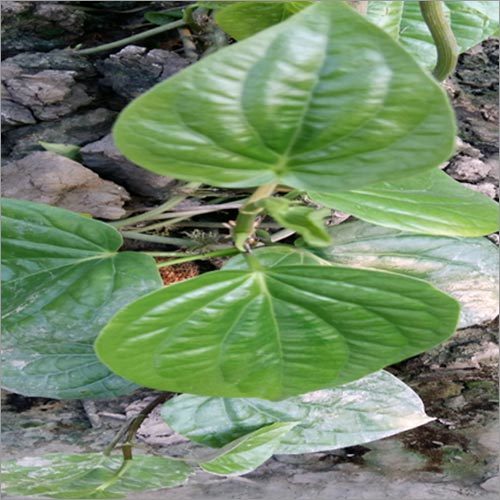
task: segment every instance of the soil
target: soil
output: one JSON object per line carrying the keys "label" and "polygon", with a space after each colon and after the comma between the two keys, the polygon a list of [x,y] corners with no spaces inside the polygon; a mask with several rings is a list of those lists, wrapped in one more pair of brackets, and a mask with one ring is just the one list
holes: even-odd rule
{"label": "soil", "polygon": [[[314,497],[320,500],[407,499],[416,500],[498,498],[500,487],[498,475],[498,358],[497,323],[493,321],[459,331],[451,340],[435,349],[388,369],[418,391],[426,406],[427,413],[436,419],[431,423],[388,439],[332,452],[293,456],[275,456],[254,472],[241,478],[222,478],[199,472],[185,487],[143,494],[128,497],[149,500],[243,499],[248,500],[283,498],[291,500],[304,500]],[[95,144],[109,134],[111,121],[104,122],[97,136],[76,136],[70,123],[103,106],[114,116],[134,94],[134,89],[154,85],[175,61],[179,70],[189,58],[178,35],[174,32],[140,42],[157,66],[157,73],[144,75],[139,69],[143,53],[134,49],[114,59],[107,53],[62,63],[60,59],[47,59],[53,67],[39,67],[28,71],[71,71],[64,78],[74,95],[75,86],[88,97],[77,102],[63,98],[48,114],[38,102],[34,108],[27,97],[21,102],[12,95],[13,114],[7,123],[5,161],[16,161],[41,149],[32,139],[57,128],[59,135],[51,135],[50,142]],[[130,396],[108,401],[61,401],[2,393],[2,446],[5,459],[52,452],[100,451],[111,440],[126,418],[138,412],[154,395],[154,391],[140,390]],[[498,40],[490,40],[461,56],[456,74],[445,83],[457,113],[460,140],[457,153],[444,167],[449,174],[470,187],[498,199]],[[144,23],[143,10],[131,13],[122,12],[134,9],[160,10],[171,7],[176,2],[72,2],[71,16],[41,14],[33,2],[3,2],[6,34],[3,58],[25,57],[23,71],[27,71],[26,55],[48,54],[55,49],[78,43],[86,47],[119,39],[137,31],[134,27]],[[138,448],[149,452],[179,456],[191,455],[198,448],[170,430],[155,410],[144,423],[138,434]],[[125,207],[129,213],[152,204],[158,192],[134,192],[132,165],[126,165],[127,188],[132,196]],[[165,283],[172,283],[196,275],[220,263],[200,265],[182,265],[162,270]],[[202,53],[210,43],[198,40],[198,49]],[[129,242],[129,248],[144,248],[144,242]],[[116,152],[103,151],[99,142],[105,158],[116,158]],[[35,25],[25,22],[29,15],[34,15]],[[120,185],[121,178],[105,180]],[[62,6],[65,2],[39,2]],[[96,154],[96,146],[87,149]],[[113,81],[113,71],[120,76]]]}

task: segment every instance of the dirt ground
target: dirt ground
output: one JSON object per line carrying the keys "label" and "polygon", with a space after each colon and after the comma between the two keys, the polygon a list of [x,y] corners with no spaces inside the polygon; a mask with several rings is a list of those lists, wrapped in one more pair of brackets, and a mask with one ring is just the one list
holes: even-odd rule
{"label": "dirt ground", "polygon": [[[245,500],[275,499],[298,500],[378,500],[497,499],[500,492],[498,452],[500,448],[498,426],[498,354],[497,323],[493,317],[485,323],[459,331],[450,341],[425,354],[388,369],[420,394],[434,422],[397,436],[361,446],[331,452],[292,456],[275,456],[254,472],[243,477],[229,479],[198,473],[184,487],[132,495],[129,499],[156,500],[240,499]],[[45,28],[34,33],[19,21],[27,12],[22,5],[35,2],[3,2],[7,35],[3,48],[3,57],[11,69],[6,85],[10,92],[21,92],[16,85],[16,66],[28,71],[52,70],[53,85],[68,84],[70,98],[64,98],[49,110],[25,97],[23,103],[11,100],[13,112],[8,118],[2,154],[5,163],[19,162],[40,149],[36,140],[77,143],[87,148],[87,156],[83,155],[82,165],[96,172],[106,181],[126,190],[127,196],[113,188],[113,201],[101,209],[114,214],[157,202],[172,186],[151,178],[146,191],[138,191],[138,182],[126,165],[122,177],[113,178],[99,170],[99,156],[112,154],[100,143],[108,133],[116,113],[132,98],[164,77],[166,72],[174,72],[190,62],[179,40],[171,36],[146,41],[142,44],[156,69],[154,74],[144,73],[143,61],[146,53],[130,49],[118,57],[108,54],[64,62],[51,56],[36,67],[31,58],[81,41],[89,47],[131,34],[117,22],[110,22],[107,30],[88,30],[88,21],[77,11],[68,16],[39,17],[38,22]],[[144,406],[154,393],[141,389],[133,395],[109,401],[63,401],[33,398],[2,392],[2,457],[6,459],[57,452],[99,451],[111,440],[126,418]],[[446,84],[457,114],[460,140],[457,155],[444,167],[448,173],[470,187],[498,199],[498,40],[491,40],[461,56],[456,74]],[[161,420],[157,411],[153,413],[140,428],[138,448],[153,453],[183,456],[192,454],[197,447],[171,431]],[[93,128],[90,136],[75,130],[74,122],[83,120]],[[72,2],[91,4],[121,4],[125,8],[137,7],[141,2]],[[46,34],[57,26],[60,30],[57,37]],[[128,25],[137,24],[140,18],[127,18]],[[73,75],[55,75],[57,71],[71,71]],[[110,185],[100,185],[99,189],[109,191]],[[155,2],[161,7],[173,2]]]}

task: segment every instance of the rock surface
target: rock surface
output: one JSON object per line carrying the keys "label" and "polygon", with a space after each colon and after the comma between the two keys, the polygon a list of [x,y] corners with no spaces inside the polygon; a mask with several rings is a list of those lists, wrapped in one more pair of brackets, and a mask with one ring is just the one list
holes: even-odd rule
{"label": "rock surface", "polygon": [[32,152],[43,150],[38,141],[69,144],[81,146],[99,139],[108,133],[117,114],[102,107],[94,110],[68,116],[54,122],[47,122],[20,127],[5,133],[4,154],[10,154],[10,159],[19,159]]}
{"label": "rock surface", "polygon": [[36,152],[18,161],[5,165],[2,170],[2,193],[4,197],[29,200],[52,205],[82,213],[88,213],[94,217],[113,220],[121,218],[125,215],[124,204],[129,198],[128,193],[121,187],[109,181],[100,179],[98,175],[74,161],[51,152]]}
{"label": "rock surface", "polygon": [[142,168],[127,160],[118,150],[114,145],[112,135],[110,134],[100,140],[86,145],[81,149],[82,163],[104,178],[109,179],[123,186],[132,193],[158,200],[163,200],[176,182],[171,178],[158,175]]}
{"label": "rock surface", "polygon": [[148,52],[146,48],[132,45],[128,45],[117,53],[113,54],[103,61],[97,64],[97,68],[104,76],[102,83],[111,87],[115,93],[127,100],[131,100],[144,92],[157,83],[178,72],[190,63],[173,52],[159,49],[153,49]]}

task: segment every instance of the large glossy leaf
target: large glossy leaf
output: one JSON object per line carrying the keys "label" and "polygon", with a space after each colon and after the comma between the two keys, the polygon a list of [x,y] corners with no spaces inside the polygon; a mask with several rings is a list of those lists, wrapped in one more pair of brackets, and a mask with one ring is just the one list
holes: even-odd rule
{"label": "large glossy leaf", "polygon": [[327,232],[324,219],[331,215],[331,211],[327,209],[316,209],[309,207],[295,204],[284,198],[279,198],[271,197],[262,201],[262,205],[265,209],[279,224],[300,234],[308,244],[313,247],[322,247],[327,246],[332,242],[329,233]]}
{"label": "large glossy leaf", "polygon": [[269,459],[275,452],[282,438],[286,436],[298,423],[288,421],[286,422],[278,422],[263,426],[259,429],[244,436],[232,443],[228,444],[226,448],[214,458],[208,461],[200,463],[202,469],[213,474],[228,476],[235,476],[249,473]]}
{"label": "large glossy leaf", "polygon": [[[444,1],[444,8],[448,15],[460,52],[464,52],[482,41],[498,32],[499,22],[499,3],[495,1],[457,1]],[[404,11],[401,23],[400,36],[400,41],[407,50],[420,62],[429,69],[435,65],[437,56],[435,46],[430,33],[422,17],[418,3],[405,1],[404,6]]]}
{"label": "large glossy leaf", "polygon": [[251,2],[244,2],[232,3],[218,11],[215,18],[218,25],[228,34],[237,40],[242,40],[278,23],[283,21],[313,3],[309,1],[267,2]]}
{"label": "large glossy leaf", "polygon": [[116,253],[122,242],[118,232],[110,226],[62,209],[25,201],[3,199],[2,204],[2,264],[3,268],[2,305],[3,328],[2,385],[10,390],[27,395],[60,398],[87,398],[110,397],[131,392],[135,386],[110,372],[95,356],[93,343],[98,333],[116,311],[145,294],[162,286],[153,258],[128,252]]}
{"label": "large glossy leaf", "polygon": [[223,446],[233,440],[271,423],[297,421],[298,425],[280,439],[274,453],[295,454],[322,451],[358,445],[386,437],[432,421],[425,413],[422,401],[408,386],[387,372],[381,371],[334,389],[326,389],[298,396],[277,403],[253,398],[211,398],[185,394],[176,397],[167,402],[162,409],[162,416],[172,429],[196,442],[213,447]]}
{"label": "large glossy leaf", "polygon": [[308,193],[312,199],[328,207],[337,209],[353,215],[363,220],[387,227],[425,234],[456,236],[481,236],[495,232],[498,228],[498,205],[486,196],[465,187],[440,170],[434,170],[404,180],[380,183],[344,193]]}
{"label": "large glossy leaf", "polygon": [[248,187],[275,182],[302,189],[321,191],[343,191],[380,181],[400,178],[433,168],[449,157],[453,149],[455,129],[451,108],[443,91],[392,38],[342,2],[325,1],[307,8],[287,20],[254,36],[219,51],[161,83],[129,105],[120,115],[114,130],[117,146],[130,159],[139,165],[160,174],[226,187]]}
{"label": "large glossy leaf", "polygon": [[359,221],[340,225],[330,229],[334,242],[327,254],[322,255],[335,263],[353,266],[374,268],[402,273],[429,281],[458,300],[462,310],[460,326],[465,327],[494,319],[498,313],[498,248],[486,238],[455,238],[417,235],[372,225]]}
{"label": "large glossy leaf", "polygon": [[120,311],[103,330],[95,343],[98,355],[114,372],[144,386],[178,392],[229,397],[257,397],[274,400],[352,381],[388,365],[423,351],[447,338],[454,330],[458,315],[458,305],[454,300],[422,281],[395,274],[333,266],[305,265],[264,267],[259,260],[265,252],[250,257],[248,269],[211,272],[150,294]]}
{"label": "large glossy leaf", "polygon": [[122,457],[106,457],[99,453],[69,455],[59,453],[2,462],[2,487],[7,494],[14,495],[40,496],[65,499],[121,498],[130,493],[179,486],[186,481],[191,472],[191,468],[181,461],[161,457],[137,455],[127,463],[127,469],[117,474],[122,464]]}

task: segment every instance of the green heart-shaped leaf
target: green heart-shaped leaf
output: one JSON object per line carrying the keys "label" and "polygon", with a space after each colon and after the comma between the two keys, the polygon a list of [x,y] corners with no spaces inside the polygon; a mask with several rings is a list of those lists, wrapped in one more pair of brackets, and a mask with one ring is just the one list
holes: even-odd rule
{"label": "green heart-shaped leaf", "polygon": [[242,40],[287,19],[304,8],[311,5],[312,1],[270,2],[250,2],[233,3],[225,7],[218,11],[215,18],[217,23],[221,28],[225,32],[237,40]]}
{"label": "green heart-shaped leaf", "polygon": [[424,279],[454,297],[461,305],[461,314],[460,327],[465,327],[492,320],[498,315],[498,248],[486,238],[456,238],[418,235],[372,225],[358,221],[337,226],[330,229],[333,240],[333,244],[328,251],[322,251],[322,256],[334,263],[358,267],[367,267],[396,272]]}
{"label": "green heart-shaped leaf", "polygon": [[233,440],[271,423],[297,421],[298,425],[280,439],[273,453],[282,454],[302,454],[353,446],[384,438],[424,424],[432,420],[425,413],[422,401],[409,387],[388,372],[381,371],[334,389],[326,389],[298,396],[278,402],[271,402],[259,399],[202,397],[186,394],[175,397],[166,403],[162,409],[162,416],[172,429],[196,442],[213,447],[223,446]]}
{"label": "green heart-shaped leaf", "polygon": [[66,499],[121,498],[130,493],[179,486],[186,481],[192,470],[188,465],[181,461],[161,457],[137,455],[126,463],[126,469],[120,470],[122,463],[122,457],[107,457],[99,453],[93,453],[69,455],[59,453],[2,462],[2,486],[5,492],[11,495],[24,495]]}
{"label": "green heart-shaped leaf", "polygon": [[274,454],[276,449],[279,445],[281,439],[289,433],[297,424],[297,422],[279,422],[264,426],[261,428],[242,437],[236,441],[227,445],[227,447],[213,459],[200,463],[201,468],[213,474],[228,476],[235,476],[249,473],[269,459]]}
{"label": "green heart-shaped leaf", "polygon": [[225,187],[250,187],[275,182],[301,189],[317,191],[345,191],[379,181],[401,178],[433,168],[449,157],[454,147],[455,129],[453,114],[444,91],[393,39],[342,2],[324,1],[307,8],[282,23],[207,57],[162,83],[134,101],[120,115],[114,130],[116,144],[127,157],[138,165],[160,174]]}
{"label": "green heart-shaped leaf", "polygon": [[373,0],[368,2],[367,17],[369,20],[381,28],[389,34],[395,39],[398,39],[400,34],[400,29],[403,12],[403,1],[396,0],[384,1]]}
{"label": "green heart-shaped leaf", "polygon": [[96,341],[96,349],[100,359],[116,373],[144,386],[176,392],[233,397],[255,397],[276,400],[317,389],[346,383],[425,350],[445,339],[453,333],[458,315],[458,305],[453,299],[424,282],[396,274],[332,266],[306,265],[265,267],[258,261],[264,251],[249,258],[250,268],[212,272],[152,293],[121,310],[104,329]]}
{"label": "green heart-shaped leaf", "polygon": [[498,204],[487,197],[463,186],[440,170],[435,170],[402,180],[380,183],[344,193],[308,193],[312,199],[328,207],[344,211],[366,221],[383,226],[424,234],[458,236],[481,236],[495,232],[498,228]]}
{"label": "green heart-shaped leaf", "polygon": [[286,228],[293,230],[300,234],[308,244],[313,247],[321,247],[328,246],[331,242],[330,236],[326,229],[324,219],[331,215],[331,211],[327,209],[320,210],[309,207],[297,205],[284,198],[277,198],[271,197],[262,201],[261,204],[266,211],[270,215],[280,224]]}
{"label": "green heart-shaped leaf", "polygon": [[86,398],[111,397],[132,392],[135,386],[111,373],[95,356],[93,343],[98,333],[116,311],[144,294],[161,287],[161,281],[153,259],[148,256],[126,252],[116,253],[122,242],[118,232],[108,225],[59,208],[25,201],[4,199],[2,203],[2,274],[3,278],[2,309],[3,324],[2,385],[8,389],[25,395],[58,398]]}

